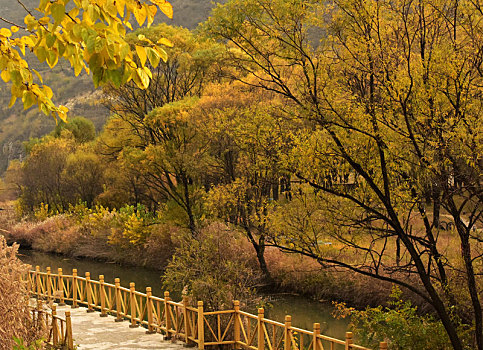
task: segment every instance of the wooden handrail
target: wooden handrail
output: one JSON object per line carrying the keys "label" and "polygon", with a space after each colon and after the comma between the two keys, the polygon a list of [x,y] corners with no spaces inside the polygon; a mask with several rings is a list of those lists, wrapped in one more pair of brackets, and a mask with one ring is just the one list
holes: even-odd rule
{"label": "wooden handrail", "polygon": [[[319,350],[352,349],[365,350],[369,349],[353,343],[352,332],[346,332],[346,339],[338,339],[320,334],[320,324],[315,323],[312,331],[291,326],[291,317],[287,315],[284,323],[264,318],[264,310],[259,308],[257,316],[240,310],[239,301],[234,301],[234,308],[230,310],[213,311],[205,312],[202,300],[198,302],[197,307],[189,306],[187,296],[180,302],[172,301],[168,292],[164,292],[164,298],[153,296],[151,287],[146,287],[146,293],[135,290],[135,284],[131,283],[129,288],[121,287],[119,278],[115,278],[115,284],[105,283],[103,274],[99,276],[99,280],[93,280],[88,272],[85,278],[78,276],[76,268],[71,275],[63,274],[61,268],[56,275],[48,269],[42,273],[38,265],[34,271],[29,271],[28,282],[30,295],[45,298],[50,302],[56,301],[61,302],[70,301],[73,306],[84,305],[91,311],[97,310],[101,312],[100,316],[115,315],[117,323],[127,319],[132,327],[145,326],[148,333],[164,333],[165,337],[183,340],[187,344],[196,344],[200,350],[204,350],[205,346],[224,345],[232,345],[236,349],[269,350]],[[379,350],[387,350],[387,343],[381,341]]]}
{"label": "wooden handrail", "polygon": [[45,343],[52,347],[70,350],[74,350],[74,345],[72,331],[71,315],[68,309],[65,313],[65,318],[61,317],[57,314],[56,305],[52,305],[50,312],[43,307],[41,300],[38,300],[36,308],[30,308],[32,319],[37,327],[45,328],[48,335]]}

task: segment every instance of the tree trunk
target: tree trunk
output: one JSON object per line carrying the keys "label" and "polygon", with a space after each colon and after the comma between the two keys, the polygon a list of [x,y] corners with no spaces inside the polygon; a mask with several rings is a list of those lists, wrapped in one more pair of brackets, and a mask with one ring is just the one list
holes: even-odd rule
{"label": "tree trunk", "polygon": [[271,284],[273,283],[273,281],[264,256],[265,248],[265,239],[264,235],[261,235],[257,243],[249,227],[245,226],[245,231],[249,240],[253,246],[256,252],[258,263],[264,279],[266,283]]}

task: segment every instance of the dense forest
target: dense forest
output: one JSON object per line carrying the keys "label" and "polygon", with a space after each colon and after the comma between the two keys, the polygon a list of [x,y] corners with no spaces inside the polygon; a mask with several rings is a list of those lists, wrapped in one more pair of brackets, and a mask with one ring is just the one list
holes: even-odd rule
{"label": "dense forest", "polygon": [[[95,111],[109,111],[106,123],[91,121],[87,112],[61,120],[44,136],[27,134],[24,159],[10,162],[4,177],[6,199],[14,199],[15,217],[8,223],[7,238],[44,251],[155,267],[164,271],[163,282],[171,291],[186,292],[212,309],[227,307],[235,297],[247,304],[256,303],[256,288],[277,288],[336,301],[339,316],[349,315],[364,344],[375,347],[381,338],[389,341],[391,349],[483,349],[483,312],[481,307],[483,262],[482,151],[483,11],[477,2],[440,0],[428,2],[342,0],[329,3],[306,0],[231,0],[215,5],[209,17],[190,16],[185,28],[170,23],[138,28],[125,37],[128,44],[115,51],[108,40],[85,31],[78,36],[86,42],[82,59],[69,61],[76,70],[87,56],[94,84],[102,86],[89,98]],[[195,7],[181,1],[172,4],[183,17]],[[60,36],[52,36],[39,43],[63,48]],[[115,66],[118,50],[130,59],[120,67]],[[149,10],[134,18],[142,25]],[[62,87],[79,80],[67,77]],[[197,18],[204,21],[192,31]],[[23,124],[27,117],[15,116]],[[161,52],[154,43],[165,45]]]}

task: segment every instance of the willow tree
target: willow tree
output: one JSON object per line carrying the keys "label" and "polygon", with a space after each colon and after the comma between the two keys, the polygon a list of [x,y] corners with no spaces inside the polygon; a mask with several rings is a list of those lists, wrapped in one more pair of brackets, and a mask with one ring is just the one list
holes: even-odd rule
{"label": "willow tree", "polygon": [[125,38],[127,31],[133,27],[129,21],[132,15],[140,26],[144,24],[151,25],[158,10],[172,18],[172,6],[165,0],[152,0],[148,2],[131,0],[104,0],[100,1],[88,0],[41,0],[35,11],[28,9],[20,0],[16,0],[25,11],[24,24],[14,23],[1,15],[0,20],[11,25],[10,29],[0,28],[0,76],[3,81],[11,84],[11,106],[20,98],[25,109],[37,104],[40,111],[65,120],[67,111],[66,106],[57,106],[52,102],[53,92],[49,87],[43,84],[42,78],[38,72],[30,67],[25,57],[27,51],[31,52],[42,62],[53,68],[62,58],[69,62],[77,77],[82,71],[92,73],[93,81],[96,87],[109,81],[118,86],[133,80],[140,88],[148,88],[152,73],[146,65],[147,58],[155,68],[161,59],[166,60],[168,55],[160,45],[171,43],[165,38],[159,42],[153,42],[146,38],[132,50]]}
{"label": "willow tree", "polygon": [[[273,235],[273,243],[283,249],[311,256],[325,266],[334,266],[403,286],[423,299],[434,308],[445,328],[454,349],[463,349],[465,343],[457,330],[458,318],[471,327],[476,349],[483,349],[481,294],[481,284],[476,279],[482,272],[482,239],[480,230],[475,230],[481,221],[482,128],[482,104],[483,12],[477,1],[382,1],[336,0],[331,2],[307,1],[233,0],[217,7],[204,28],[213,35],[232,44],[227,56],[235,66],[246,73],[246,83],[279,93],[292,105],[290,115],[307,121],[307,127],[299,129],[296,145],[286,156],[286,167],[316,190],[323,230],[281,230]],[[428,188],[435,189],[433,196],[456,228],[451,232],[442,232],[430,213],[427,197]],[[333,242],[333,249],[327,249],[323,242]]]}

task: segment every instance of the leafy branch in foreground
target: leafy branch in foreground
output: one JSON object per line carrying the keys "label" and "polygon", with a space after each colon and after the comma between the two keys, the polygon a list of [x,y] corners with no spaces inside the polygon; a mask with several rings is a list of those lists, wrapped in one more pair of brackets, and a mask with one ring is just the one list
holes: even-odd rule
{"label": "leafy branch in foreground", "polygon": [[37,103],[40,111],[65,120],[67,111],[65,106],[56,106],[52,100],[53,96],[52,90],[44,84],[39,72],[30,67],[26,59],[27,50],[32,52],[40,62],[46,62],[52,69],[62,57],[69,62],[77,77],[82,71],[92,74],[95,87],[111,81],[116,87],[133,80],[138,86],[145,89],[149,86],[152,73],[146,65],[147,59],[154,68],[158,65],[160,60],[167,61],[167,55],[161,45],[171,46],[171,42],[163,37],[155,43],[142,36],[139,37],[140,41],[133,49],[125,39],[127,29],[133,30],[130,21],[132,15],[140,26],[144,24],[151,25],[158,10],[171,18],[173,14],[171,4],[164,0],[152,0],[145,2],[130,0],[105,0],[101,1],[87,0],[59,0],[55,1],[41,0],[36,12],[30,11],[19,1],[27,13],[24,19],[25,26],[18,24],[0,30],[0,75],[3,81],[11,84],[11,107],[17,99],[21,99],[26,110]]}

